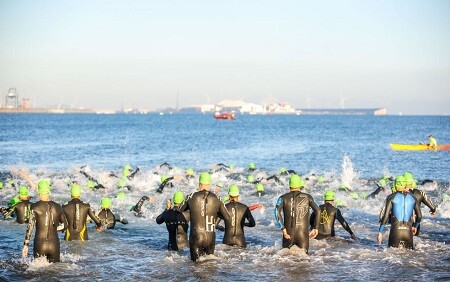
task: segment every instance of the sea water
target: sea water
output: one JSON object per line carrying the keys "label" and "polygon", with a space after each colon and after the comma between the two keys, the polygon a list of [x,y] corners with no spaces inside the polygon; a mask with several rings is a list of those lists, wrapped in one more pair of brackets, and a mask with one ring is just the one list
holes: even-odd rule
{"label": "sea water", "polygon": [[[178,115],[89,115],[1,114],[0,119],[0,178],[5,181],[11,178],[24,185],[24,180],[9,172],[14,168],[27,173],[33,182],[45,177],[52,181],[52,199],[62,204],[70,199],[68,184],[75,179],[83,185],[82,199],[98,210],[101,196],[113,198],[113,212],[130,220],[128,225],[117,224],[116,229],[97,233],[93,224],[88,224],[89,242],[61,242],[61,263],[49,263],[44,259],[32,259],[32,243],[29,259],[20,259],[26,227],[11,220],[0,220],[0,279],[15,281],[26,280],[109,280],[196,281],[250,280],[271,281],[276,279],[333,281],[344,280],[439,280],[450,280],[450,203],[442,198],[449,188],[450,151],[391,151],[389,143],[426,143],[428,134],[433,134],[440,144],[450,144],[450,117],[368,116],[260,116],[239,115],[235,121],[216,121],[210,114]],[[221,171],[212,174],[213,184],[222,184],[224,188],[217,191],[220,197],[226,195],[226,187],[236,183],[241,189],[241,202],[248,204],[260,203],[265,207],[252,211],[258,225],[245,229],[248,248],[244,249],[221,245],[223,234],[218,230],[215,254],[201,258],[200,262],[191,263],[188,249],[173,253],[166,250],[168,236],[165,226],[156,224],[155,219],[164,209],[166,200],[177,190],[189,193],[197,189],[197,181],[175,181],[175,188],[166,189],[162,194],[154,193],[160,182],[160,175],[182,175],[187,168],[193,168],[197,173],[215,168],[220,162],[234,167],[231,175]],[[309,254],[297,248],[281,249],[282,232],[277,229],[273,214],[274,203],[279,196],[288,191],[288,177],[281,177],[282,185],[271,181],[265,184],[266,196],[254,196],[255,187],[245,181],[247,166],[252,161],[257,167],[256,178],[278,174],[280,167],[294,170],[306,179],[306,192],[310,193],[318,204],[323,203],[323,190],[334,189],[338,199],[346,204],[341,210],[358,239],[354,242],[337,222],[336,237],[328,240],[311,240]],[[354,198],[347,192],[336,190],[342,182],[359,194],[368,194],[376,188],[372,181],[386,175],[395,176],[410,171],[420,182],[426,179],[435,180],[436,184],[421,186],[438,206],[435,217],[430,215],[427,207],[422,207],[423,215],[421,236],[414,238],[415,250],[387,248],[387,231],[382,245],[377,245],[378,215],[385,196],[383,192],[373,199]],[[128,184],[132,187],[123,201],[114,197],[119,191],[117,181],[124,163],[141,169]],[[144,218],[137,218],[129,210],[144,194],[153,198],[143,206]],[[80,172],[81,167],[107,188],[91,191],[85,185],[87,180]],[[0,192],[0,205],[5,206],[18,190],[6,185]],[[158,166],[165,162],[173,166],[172,171]],[[317,184],[318,176],[325,177],[326,183]],[[33,200],[37,199],[36,192],[30,189]]]}

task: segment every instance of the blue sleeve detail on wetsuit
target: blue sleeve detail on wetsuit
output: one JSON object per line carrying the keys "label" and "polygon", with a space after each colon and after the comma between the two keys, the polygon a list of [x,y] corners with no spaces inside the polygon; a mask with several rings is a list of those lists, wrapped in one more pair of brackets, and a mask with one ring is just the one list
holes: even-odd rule
{"label": "blue sleeve detail on wetsuit", "polygon": [[392,212],[395,217],[396,217],[398,221],[406,221],[406,222],[410,220],[413,214],[414,209],[415,201],[414,197],[410,194],[405,194],[399,193],[394,197],[393,202],[393,208]]}
{"label": "blue sleeve detail on wetsuit", "polygon": [[379,233],[383,233],[385,230],[385,225],[380,225],[379,229]]}
{"label": "blue sleeve detail on wetsuit", "polygon": [[275,209],[274,210],[274,215],[277,222],[277,227],[281,229],[283,226],[283,224],[280,219],[281,219],[281,216],[279,216],[278,211],[278,207],[281,205],[282,201],[281,197],[279,198],[278,198]]}

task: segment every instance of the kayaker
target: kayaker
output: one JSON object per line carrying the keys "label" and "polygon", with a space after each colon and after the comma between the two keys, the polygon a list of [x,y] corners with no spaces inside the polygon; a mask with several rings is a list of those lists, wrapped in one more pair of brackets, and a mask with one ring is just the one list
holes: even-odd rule
{"label": "kayaker", "polygon": [[429,142],[427,145],[431,148],[434,149],[436,149],[437,145],[437,142],[435,138],[431,135],[428,136]]}

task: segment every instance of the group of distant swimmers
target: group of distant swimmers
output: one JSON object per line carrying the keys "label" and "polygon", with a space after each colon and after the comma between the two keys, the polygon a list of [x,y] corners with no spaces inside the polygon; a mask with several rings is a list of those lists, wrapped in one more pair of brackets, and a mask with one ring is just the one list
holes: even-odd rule
{"label": "group of distant swimmers", "polygon": [[[228,188],[227,204],[211,190],[211,174],[203,171],[198,178],[199,190],[185,197],[181,191],[176,191],[171,199],[166,202],[166,210],[156,217],[157,224],[165,223],[169,236],[167,248],[174,251],[189,247],[191,259],[196,262],[201,256],[215,253],[216,229],[224,231],[223,244],[246,248],[244,227],[254,227],[256,224],[251,212],[254,207],[239,202],[240,188],[234,184]],[[18,223],[28,223],[21,256],[27,257],[29,244],[34,228],[36,229],[33,247],[34,257],[45,256],[51,262],[60,262],[60,244],[57,231],[65,232],[64,239],[68,241],[75,240],[88,240],[86,220],[88,216],[94,221],[99,231],[114,228],[116,222],[129,223],[122,217],[116,217],[111,210],[111,200],[105,196],[101,200],[101,209],[96,215],[90,205],[80,200],[81,186],[76,182],[71,185],[71,201],[61,206],[50,199],[51,184],[47,179],[41,179],[36,187],[40,199],[34,204],[29,201],[28,187],[21,186],[19,190],[19,197],[11,201],[8,208],[0,208],[5,217],[15,214]],[[327,189],[324,193],[324,204],[318,206],[311,195],[302,191],[306,183],[295,171],[282,169],[280,175],[289,175],[289,191],[278,198],[274,211],[277,224],[282,233],[282,248],[289,248],[295,245],[309,253],[309,238],[323,239],[335,236],[334,225],[336,218],[353,239],[357,238],[344,218],[339,208],[334,205],[335,192]],[[388,245],[394,247],[402,247],[413,249],[413,235],[418,235],[422,215],[420,206],[422,202],[430,208],[430,213],[434,215],[436,207],[424,192],[415,187],[416,183],[410,172],[395,178],[392,193],[386,199],[380,213],[380,225],[377,240],[381,245],[386,223],[391,224]],[[151,198],[144,195],[132,209],[136,216],[142,216],[141,206]],[[161,178],[161,184],[156,192],[162,193],[165,187],[174,186],[170,181],[175,177]],[[390,178],[384,177],[377,182],[378,189],[372,193],[373,197],[386,186]],[[139,168],[133,173],[130,166],[126,166],[123,171],[123,176],[129,179],[135,175]],[[219,163],[216,170],[228,170],[228,166]],[[194,171],[188,171],[186,177],[194,178]],[[269,178],[282,183],[275,174]],[[249,171],[254,171],[255,167],[252,162],[249,166]],[[257,181],[250,179],[257,187],[262,184]],[[257,188],[257,193],[263,193],[264,189]],[[84,173],[91,181],[95,179]],[[171,167],[166,162],[162,166]],[[219,225],[223,219],[224,226]],[[100,186],[96,180],[95,186]]]}

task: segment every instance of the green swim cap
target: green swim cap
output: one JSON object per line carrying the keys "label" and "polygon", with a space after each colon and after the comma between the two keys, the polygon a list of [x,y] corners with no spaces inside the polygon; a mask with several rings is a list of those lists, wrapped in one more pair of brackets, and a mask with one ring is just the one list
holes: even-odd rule
{"label": "green swim cap", "polygon": [[254,176],[252,175],[248,175],[247,177],[247,181],[251,183],[252,183],[256,180],[254,180]]}
{"label": "green swim cap", "polygon": [[408,172],[405,172],[403,175],[403,176],[405,179],[405,185],[412,185],[413,189],[414,188],[416,187],[416,183],[412,174]]}
{"label": "green swim cap", "polygon": [[38,193],[39,195],[44,194],[50,194],[50,190],[51,186],[49,181],[45,179],[43,179],[39,181],[38,186]]}
{"label": "green swim cap", "polygon": [[324,196],[324,200],[327,201],[334,201],[335,195],[334,191],[330,190],[326,190],[328,191],[325,191]]}
{"label": "green swim cap", "polygon": [[20,186],[19,191],[19,195],[24,197],[28,197],[29,196],[29,192],[27,187],[23,186]]}
{"label": "green swim cap", "polygon": [[446,194],[443,195],[443,201],[450,201],[450,195],[446,193]]}
{"label": "green swim cap", "polygon": [[387,185],[387,183],[385,179],[383,178],[378,181],[379,185],[383,187]]}
{"label": "green swim cap", "polygon": [[249,169],[255,169],[255,165],[252,161],[250,164],[249,162]]}
{"label": "green swim cap", "polygon": [[162,183],[168,178],[164,175],[161,175],[160,178],[161,183]]}
{"label": "green swim cap", "polygon": [[346,202],[342,200],[338,199],[335,200],[335,205],[338,207],[343,207],[347,206]]}
{"label": "green swim cap", "polygon": [[118,199],[123,200],[126,198],[126,194],[123,192],[119,192],[116,196]]}
{"label": "green swim cap", "polygon": [[111,208],[112,204],[110,199],[107,197],[102,197],[101,200],[101,208],[103,209],[107,209]]}
{"label": "green swim cap", "polygon": [[192,168],[188,168],[186,171],[186,175],[194,175],[194,170]]}
{"label": "green swim cap", "polygon": [[16,205],[21,202],[19,198],[17,197],[15,197],[11,199],[8,204],[9,208],[13,208]]}
{"label": "green swim cap", "polygon": [[366,192],[361,192],[359,196],[360,198],[365,199],[369,196],[368,195]]}
{"label": "green swim cap", "polygon": [[0,189],[3,189],[4,185],[3,182],[0,182]]}
{"label": "green swim cap", "polygon": [[229,167],[230,169],[234,169],[234,165],[232,164],[230,164]]}
{"label": "green swim cap", "polygon": [[228,190],[228,194],[229,196],[233,196],[234,197],[239,196],[239,190],[238,186],[234,184],[235,185],[231,185]]}
{"label": "green swim cap", "polygon": [[256,183],[256,188],[257,192],[261,192],[264,191],[264,187],[263,184],[259,183],[257,185]]}
{"label": "green swim cap", "polygon": [[80,197],[81,195],[81,186],[77,184],[73,184],[71,187],[71,196],[74,197]]}
{"label": "green swim cap", "polygon": [[125,164],[123,169],[122,174],[123,177],[127,177],[131,174],[130,172],[132,168],[131,167],[129,164]]}
{"label": "green swim cap", "polygon": [[211,184],[211,175],[209,173],[205,172],[204,172],[200,174],[199,179],[199,183],[202,184]]}
{"label": "green swim cap", "polygon": [[298,175],[296,174],[292,174],[289,181],[289,186],[291,189],[302,188],[304,187],[304,182],[302,178]]}
{"label": "green swim cap", "polygon": [[184,198],[183,192],[179,191],[175,192],[173,196],[173,200],[174,204],[179,204],[183,202]]}
{"label": "green swim cap", "polygon": [[404,189],[406,185],[406,181],[405,177],[401,176],[399,176],[395,179],[394,186],[396,190],[397,191],[401,190],[400,191],[404,190]]}
{"label": "green swim cap", "polygon": [[348,189],[349,188],[345,185],[347,184],[341,183],[339,186],[339,190],[342,190],[347,191]]}
{"label": "green swim cap", "polygon": [[229,196],[225,196],[223,197],[222,198],[222,202],[224,203],[228,203],[229,201]]}
{"label": "green swim cap", "polygon": [[280,167],[280,173],[282,173],[286,172],[286,168],[284,167]]}
{"label": "green swim cap", "polygon": [[318,183],[322,183],[325,182],[326,178],[325,180],[325,177],[321,176],[318,178]]}
{"label": "green swim cap", "polygon": [[356,192],[352,192],[348,195],[350,195],[350,197],[354,199],[358,199],[359,197],[357,193]]}
{"label": "green swim cap", "polygon": [[121,188],[128,186],[127,185],[124,179],[119,179],[118,183],[118,187]]}
{"label": "green swim cap", "polygon": [[89,180],[88,182],[87,180],[87,187],[90,189],[95,189],[95,183],[93,181]]}

